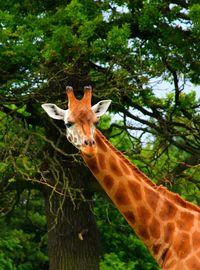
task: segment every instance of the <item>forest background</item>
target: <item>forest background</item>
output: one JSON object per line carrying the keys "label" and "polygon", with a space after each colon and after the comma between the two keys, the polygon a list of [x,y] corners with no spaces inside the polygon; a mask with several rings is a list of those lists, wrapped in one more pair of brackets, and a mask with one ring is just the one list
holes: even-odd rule
{"label": "forest background", "polygon": [[41,104],[48,102],[55,103],[62,108],[66,107],[65,87],[72,84],[78,97],[82,96],[82,90],[85,85],[93,85],[93,104],[102,99],[113,99],[109,114],[102,118],[99,128],[109,140],[158,185],[163,185],[195,204],[200,205],[200,101],[199,97],[200,73],[200,5],[198,0],[126,0],[95,0],[47,0],[5,0],[0,2],[0,70],[0,247],[0,270],[64,270],[110,270],[159,269],[148,252],[106,196],[80,158],[77,150],[66,141],[64,123],[50,119],[41,108]]}

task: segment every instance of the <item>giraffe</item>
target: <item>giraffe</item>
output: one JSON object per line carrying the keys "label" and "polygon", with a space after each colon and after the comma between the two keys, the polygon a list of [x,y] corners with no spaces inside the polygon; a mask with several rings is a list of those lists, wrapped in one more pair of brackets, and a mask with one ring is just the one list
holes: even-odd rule
{"label": "giraffe", "polygon": [[51,103],[43,104],[42,106],[49,116],[55,119],[63,120],[66,126],[66,134],[67,138],[74,146],[80,150],[81,155],[87,166],[121,213],[138,236],[145,244],[154,258],[163,270],[200,270],[200,208],[181,198],[178,194],[168,191],[165,187],[156,185],[107,140],[99,130],[95,126],[99,119],[107,110],[112,100],[102,100],[95,105],[91,106],[92,91],[91,87],[84,87],[84,97],[80,100],[76,99],[72,87],[67,87],[68,109],[64,110]]}

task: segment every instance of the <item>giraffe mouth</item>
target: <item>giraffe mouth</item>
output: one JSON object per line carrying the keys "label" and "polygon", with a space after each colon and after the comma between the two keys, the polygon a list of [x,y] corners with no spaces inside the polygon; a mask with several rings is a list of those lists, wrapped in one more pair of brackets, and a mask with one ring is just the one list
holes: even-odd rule
{"label": "giraffe mouth", "polygon": [[97,147],[95,146],[82,146],[81,148],[80,146],[80,151],[85,155],[89,157],[90,157],[96,154],[97,152]]}

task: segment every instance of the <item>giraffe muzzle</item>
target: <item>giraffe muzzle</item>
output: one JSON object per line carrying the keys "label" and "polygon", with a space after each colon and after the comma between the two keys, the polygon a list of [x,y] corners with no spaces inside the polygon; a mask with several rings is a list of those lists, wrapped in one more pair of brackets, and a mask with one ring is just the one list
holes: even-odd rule
{"label": "giraffe muzzle", "polygon": [[96,143],[94,140],[95,139],[85,139],[83,142],[83,143],[80,149],[82,153],[88,155],[88,156],[92,156],[92,155],[96,154],[97,150]]}
{"label": "giraffe muzzle", "polygon": [[95,143],[94,139],[85,139],[84,142],[83,146],[88,147],[86,146],[91,146],[91,147],[95,146],[96,143]]}

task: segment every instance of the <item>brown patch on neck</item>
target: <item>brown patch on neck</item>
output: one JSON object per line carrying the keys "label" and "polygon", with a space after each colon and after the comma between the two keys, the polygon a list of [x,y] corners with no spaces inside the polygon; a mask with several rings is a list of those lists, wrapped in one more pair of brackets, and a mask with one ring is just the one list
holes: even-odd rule
{"label": "brown patch on neck", "polygon": [[102,153],[98,153],[97,155],[98,161],[99,164],[101,169],[104,170],[105,170],[107,166],[106,165],[106,161],[104,155]]}
{"label": "brown patch on neck", "polygon": [[191,248],[190,243],[190,238],[189,234],[185,232],[182,232],[178,235],[177,236],[174,241],[174,249],[177,255],[180,259],[186,258],[190,252]]}
{"label": "brown patch on neck", "polygon": [[130,211],[126,211],[124,212],[123,213],[123,214],[127,221],[133,226],[135,223],[135,218],[134,214]]}
{"label": "brown patch on neck", "polygon": [[145,225],[143,226],[147,226],[149,223],[151,216],[151,214],[149,210],[144,206],[138,206],[136,210],[137,212],[140,224]]}
{"label": "brown patch on neck", "polygon": [[199,248],[200,239],[200,235],[199,232],[194,232],[192,235],[192,241],[193,249],[195,250]]}
{"label": "brown patch on neck", "polygon": [[167,200],[166,199],[160,211],[160,218],[164,221],[168,220],[172,220],[176,214],[178,209],[177,208],[174,204]]}
{"label": "brown patch on neck", "polygon": [[124,175],[131,175],[132,171],[131,173],[131,169],[129,169],[129,168],[125,161],[123,159],[121,162],[120,160],[120,165],[122,169]]}
{"label": "brown patch on neck", "polygon": [[145,187],[144,190],[145,197],[148,204],[154,211],[156,210],[159,200],[159,195],[155,190],[150,187],[149,189],[149,187]]}
{"label": "brown patch on neck", "polygon": [[161,261],[164,262],[166,258],[169,248],[167,248],[163,250],[161,256]]}
{"label": "brown patch on neck", "polygon": [[158,220],[154,217],[153,218],[149,226],[149,231],[151,236],[155,239],[159,239],[160,237],[160,224]]}
{"label": "brown patch on neck", "polygon": [[182,212],[181,211],[180,216],[176,223],[178,228],[181,230],[189,231],[192,227],[194,223],[194,215],[186,210],[188,212]]}
{"label": "brown patch on neck", "polygon": [[128,186],[131,192],[131,195],[133,195],[133,198],[137,201],[141,200],[142,199],[142,195],[140,183],[138,181],[138,183],[134,181],[129,181],[128,184]]}
{"label": "brown patch on neck", "polygon": [[95,133],[95,139],[97,146],[100,150],[102,150],[103,153],[106,153],[108,150],[106,145],[104,141],[103,139],[102,141],[102,136],[104,135],[99,136],[100,134],[100,130],[99,132],[96,128]]}
{"label": "brown patch on neck", "polygon": [[113,174],[117,176],[123,176],[122,171],[120,169],[116,159],[115,160],[114,156],[111,156],[109,159],[110,168]]}
{"label": "brown patch on neck", "polygon": [[161,244],[154,244],[152,248],[152,251],[155,256],[158,254],[161,247]]}
{"label": "brown patch on neck", "polygon": [[171,222],[167,223],[164,227],[164,239],[165,243],[169,243],[173,237],[174,232],[175,230],[175,226],[173,222]]}
{"label": "brown patch on neck", "polygon": [[127,205],[131,204],[131,201],[129,197],[126,189],[122,183],[120,183],[118,188],[114,196],[114,200],[115,200],[118,206]]}
{"label": "brown patch on neck", "polygon": [[100,172],[97,161],[96,157],[90,157],[92,158],[87,158],[87,164],[89,168],[93,173],[94,174],[96,175],[97,174]]}
{"label": "brown patch on neck", "polygon": [[150,238],[150,237],[147,227],[143,226],[140,226],[138,229],[138,234],[145,242],[145,240],[149,240]]}
{"label": "brown patch on neck", "polygon": [[112,176],[108,175],[106,175],[103,180],[103,185],[104,183],[105,187],[107,190],[111,190],[114,184],[114,178],[113,180]]}

